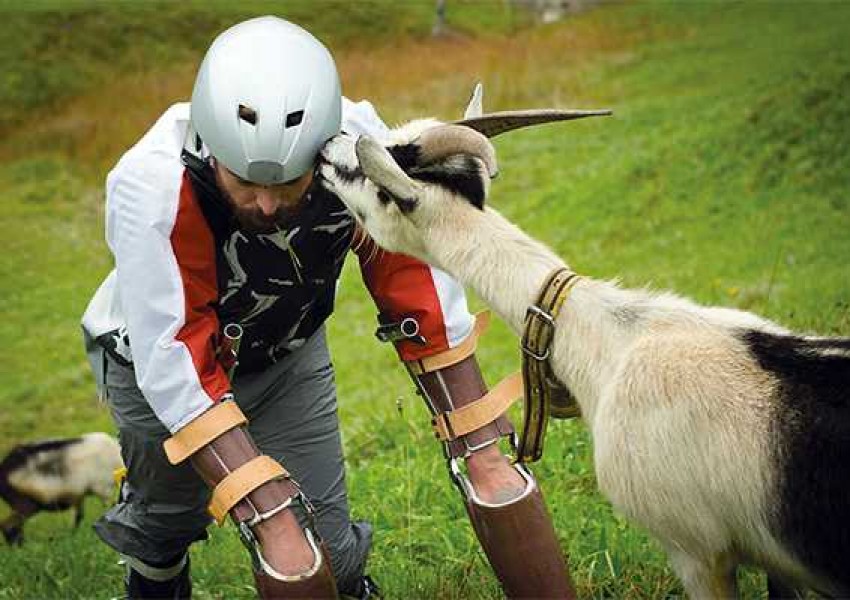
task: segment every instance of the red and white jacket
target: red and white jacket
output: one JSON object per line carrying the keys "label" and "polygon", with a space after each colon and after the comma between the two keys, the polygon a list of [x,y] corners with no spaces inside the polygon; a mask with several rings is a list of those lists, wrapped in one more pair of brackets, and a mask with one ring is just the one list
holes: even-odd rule
{"label": "red and white jacket", "polygon": [[[245,329],[236,375],[261,370],[298,348],[324,321],[332,311],[338,276],[355,234],[355,220],[340,201],[316,180],[304,209],[287,228],[273,234],[252,234],[241,231],[214,186],[199,180],[180,161],[189,120],[189,103],[180,103],[169,108],[135,146],[125,153],[106,179],[106,239],[116,264],[90,302],[81,322],[87,335],[116,360],[134,367],[139,388],[162,423],[175,433],[231,391],[230,379],[216,357],[220,332],[225,324],[237,322]],[[398,347],[402,360],[419,359],[459,345],[472,331],[473,322],[462,289],[450,276],[409,257],[385,252],[372,253],[367,244],[356,244],[364,280],[384,319],[395,320],[409,316],[418,320],[425,345],[403,342]],[[368,133],[380,139],[388,130],[369,103],[343,101],[343,130],[353,135]]]}

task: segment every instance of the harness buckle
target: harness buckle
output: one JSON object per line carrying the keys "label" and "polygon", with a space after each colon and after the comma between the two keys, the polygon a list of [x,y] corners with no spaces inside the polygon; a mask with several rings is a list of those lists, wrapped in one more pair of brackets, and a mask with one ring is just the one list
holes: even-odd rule
{"label": "harness buckle", "polygon": [[[526,321],[538,316],[545,325],[549,327],[554,331],[556,325],[552,316],[536,305],[531,305],[527,307],[526,316]],[[524,354],[540,362],[545,361],[550,357],[550,348],[546,348],[545,352],[542,355],[526,345],[525,335],[521,343],[521,349]]]}

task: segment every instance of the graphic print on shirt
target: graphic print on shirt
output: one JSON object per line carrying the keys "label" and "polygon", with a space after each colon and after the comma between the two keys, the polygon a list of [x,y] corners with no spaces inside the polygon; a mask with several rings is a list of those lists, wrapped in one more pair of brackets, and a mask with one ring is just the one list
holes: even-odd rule
{"label": "graphic print on shirt", "polygon": [[304,208],[276,232],[256,234],[239,230],[233,220],[216,242],[220,296],[217,309],[221,324],[240,323],[244,332],[240,350],[239,372],[246,373],[264,368],[301,346],[317,330],[332,311],[336,284],[353,236],[354,220],[339,200],[316,183],[305,198]]}
{"label": "graphic print on shirt", "polygon": [[116,362],[123,366],[130,366],[132,363],[132,354],[129,341],[129,338],[126,326],[122,326],[116,329],[103,334],[96,339],[97,343],[105,349]]}

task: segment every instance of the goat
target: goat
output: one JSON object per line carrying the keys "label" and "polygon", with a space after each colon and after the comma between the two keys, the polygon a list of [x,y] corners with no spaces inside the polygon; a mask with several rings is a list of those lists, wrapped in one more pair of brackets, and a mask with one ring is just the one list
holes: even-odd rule
{"label": "goat", "polygon": [[120,449],[116,439],[104,433],[94,432],[75,438],[54,439],[15,446],[0,464],[0,496],[13,511],[1,524],[0,528],[8,544],[23,544],[23,524],[29,518],[40,511],[58,511],[75,508],[74,528],[78,527],[83,518],[83,504],[86,496],[95,495],[108,503],[114,490],[114,471],[122,467]]}
{"label": "goat", "polygon": [[[675,294],[625,289],[614,283],[582,277],[574,286],[558,316],[550,361],[555,375],[571,391],[592,434],[596,476],[601,491],[620,512],[659,539],[688,594],[695,599],[736,596],[735,572],[739,563],[759,566],[785,585],[810,588],[837,596],[850,596],[850,350],[850,338],[804,337],[751,313],[729,308],[700,306]],[[554,269],[567,266],[556,254],[484,204],[496,166],[494,149],[479,132],[419,119],[391,132],[381,143],[371,138],[338,135],[322,149],[319,173],[322,183],[339,196],[371,238],[385,250],[409,254],[450,273],[471,288],[519,334],[545,279]],[[470,142],[443,142],[468,137]]]}

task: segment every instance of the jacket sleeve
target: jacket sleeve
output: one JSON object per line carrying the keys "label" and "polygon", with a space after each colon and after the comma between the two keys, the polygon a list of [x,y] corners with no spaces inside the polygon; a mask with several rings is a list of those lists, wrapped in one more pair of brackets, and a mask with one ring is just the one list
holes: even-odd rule
{"label": "jacket sleeve", "polygon": [[408,317],[414,318],[419,325],[419,332],[426,339],[424,345],[409,341],[399,342],[396,347],[402,361],[418,360],[445,351],[458,345],[468,337],[474,327],[474,317],[469,312],[463,288],[454,278],[442,271],[407,255],[392,253],[378,249],[373,241],[359,229],[353,247],[358,256],[364,281],[381,315],[382,321],[397,322]]}
{"label": "jacket sleeve", "polygon": [[[402,341],[396,347],[403,361],[416,360],[439,353],[460,344],[473,331],[474,319],[468,310],[463,287],[445,272],[405,255],[391,253],[378,249],[374,242],[359,229],[353,247],[359,258],[364,281],[383,319],[394,321],[407,317],[415,318],[426,341],[425,345]],[[369,101],[354,102],[343,98],[343,130],[354,135],[366,133],[381,138],[389,131]]]}
{"label": "jacket sleeve", "polygon": [[125,317],[138,385],[157,416],[170,431],[176,432],[228,393],[230,389],[229,379],[216,358],[216,342],[219,326],[214,307],[217,296],[215,245],[189,181],[181,165],[171,157],[148,157],[144,160],[125,157],[107,179],[107,240],[115,257],[118,289],[122,311]]}

